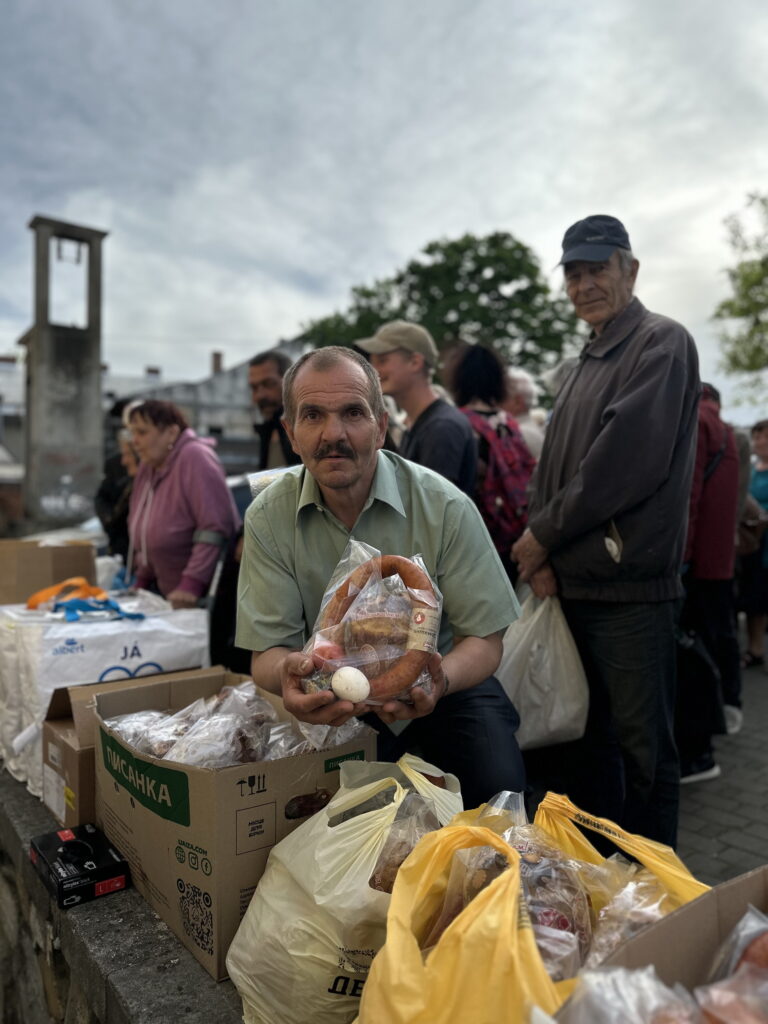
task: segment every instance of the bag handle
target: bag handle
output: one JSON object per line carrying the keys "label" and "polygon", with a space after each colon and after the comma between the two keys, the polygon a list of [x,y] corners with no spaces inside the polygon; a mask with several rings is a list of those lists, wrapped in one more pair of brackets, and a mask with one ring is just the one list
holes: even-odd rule
{"label": "bag handle", "polygon": [[36,609],[42,604],[61,598],[90,598],[107,599],[107,593],[102,588],[92,585],[84,576],[68,578],[56,584],[37,591],[28,598],[26,606],[29,609]]}
{"label": "bag handle", "polygon": [[72,622],[79,621],[84,613],[108,611],[112,613],[111,619],[117,619],[140,620],[145,618],[144,613],[124,611],[115,600],[107,598],[102,600],[95,598],[71,598],[66,600],[55,602],[52,612],[64,611],[66,622]]}
{"label": "bag handle", "polygon": [[608,838],[618,847],[636,859],[659,879],[672,896],[685,903],[708,891],[710,887],[699,881],[694,877],[670,847],[639,835],[627,832],[611,821],[584,813],[571,802],[566,796],[548,792],[536,811],[534,824],[541,827],[557,841],[563,838],[565,847],[573,849],[575,857],[594,864],[600,864],[605,860],[576,826],[580,826]]}

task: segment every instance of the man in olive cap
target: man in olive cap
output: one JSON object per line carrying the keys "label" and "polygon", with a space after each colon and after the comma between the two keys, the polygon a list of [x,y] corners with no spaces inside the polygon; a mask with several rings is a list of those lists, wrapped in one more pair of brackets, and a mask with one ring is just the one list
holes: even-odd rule
{"label": "man in olive cap", "polygon": [[477,453],[475,439],[468,419],[441,396],[432,384],[432,375],[438,361],[438,350],[430,332],[420,325],[403,320],[395,320],[381,326],[372,337],[356,341],[355,346],[368,354],[379,376],[384,395],[390,396],[406,416],[406,429],[398,445],[399,454],[439,473],[473,498],[475,489]]}
{"label": "man in olive cap", "polygon": [[579,359],[559,391],[533,483],[528,528],[512,550],[522,576],[539,595],[558,594],[584,664],[590,687],[590,711],[585,735],[564,764],[569,795],[588,813],[609,818],[631,831],[673,846],[676,840],[680,769],[673,736],[676,648],[674,632],[676,605],[683,592],[680,578],[697,430],[697,407],[700,388],[696,347],[689,333],[677,322],[647,310],[632,294],[639,266],[623,224],[612,216],[594,215],[574,223],[564,234],[562,259],[566,289],[577,315],[592,328]]}

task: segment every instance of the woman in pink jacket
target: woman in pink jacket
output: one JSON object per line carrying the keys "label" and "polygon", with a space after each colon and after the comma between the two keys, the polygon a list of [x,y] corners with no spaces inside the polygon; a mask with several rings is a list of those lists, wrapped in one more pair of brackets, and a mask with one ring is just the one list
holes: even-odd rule
{"label": "woman in pink jacket", "polygon": [[140,467],[134,481],[129,510],[129,530],[137,587],[157,589],[175,608],[192,607],[207,593],[219,558],[241,526],[240,517],[227,485],[223,469],[210,440],[199,438],[189,426],[181,410],[171,402],[150,399],[132,406],[128,418],[134,447],[140,459]]}

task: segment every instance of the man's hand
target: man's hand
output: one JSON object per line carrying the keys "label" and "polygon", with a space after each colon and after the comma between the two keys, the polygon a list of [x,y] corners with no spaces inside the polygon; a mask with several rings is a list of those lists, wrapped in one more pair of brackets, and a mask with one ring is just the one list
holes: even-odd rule
{"label": "man's hand", "polygon": [[310,674],[315,667],[312,658],[300,652],[286,654],[281,666],[281,679],[282,695],[285,708],[298,719],[313,724],[320,724],[338,727],[344,724],[353,717],[363,714],[370,709],[366,704],[338,700],[330,689],[305,695],[301,683],[302,678]]}
{"label": "man's hand", "polygon": [[194,608],[198,606],[199,597],[193,593],[179,589],[175,589],[167,595],[167,599],[175,610],[179,609]]}
{"label": "man's hand", "polygon": [[438,701],[444,694],[446,687],[446,678],[443,671],[441,656],[436,653],[431,655],[426,667],[430,674],[432,682],[432,687],[429,693],[419,685],[414,686],[407,696],[407,701],[389,699],[380,707],[373,706],[368,709],[375,711],[384,722],[389,723],[399,720],[406,720],[423,717],[430,714]]}
{"label": "man's hand", "polygon": [[519,577],[522,582],[530,581],[534,573],[543,566],[548,556],[548,550],[537,541],[528,527],[511,549],[511,554],[519,569]]}
{"label": "man's hand", "polygon": [[551,566],[549,563],[545,563],[541,568],[532,574],[529,580],[530,585],[533,592],[538,598],[543,598],[556,595],[558,591],[557,579]]}

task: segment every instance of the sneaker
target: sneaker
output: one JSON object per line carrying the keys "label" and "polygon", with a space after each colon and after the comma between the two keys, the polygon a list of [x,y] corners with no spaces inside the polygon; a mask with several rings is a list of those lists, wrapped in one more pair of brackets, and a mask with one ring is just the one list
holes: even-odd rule
{"label": "sneaker", "polygon": [[734,735],[740,732],[743,724],[743,713],[741,709],[735,706],[726,704],[724,707],[724,713],[727,735]]}
{"label": "sneaker", "polygon": [[681,772],[680,783],[684,784],[711,780],[720,776],[721,772],[720,766],[715,763],[714,758],[711,754],[705,754],[689,763],[681,764]]}

